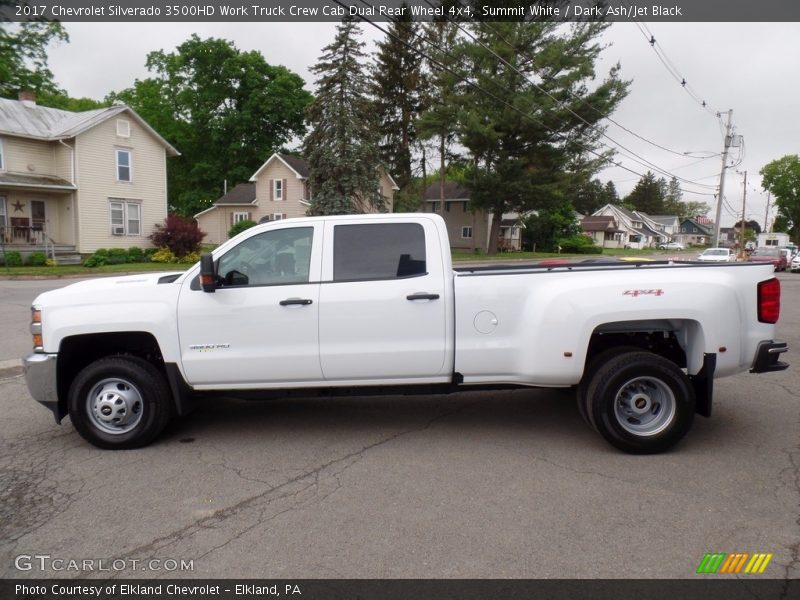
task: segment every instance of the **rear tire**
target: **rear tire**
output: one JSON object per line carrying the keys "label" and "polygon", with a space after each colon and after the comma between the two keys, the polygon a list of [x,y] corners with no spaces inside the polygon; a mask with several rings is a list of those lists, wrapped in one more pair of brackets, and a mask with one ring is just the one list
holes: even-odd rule
{"label": "rear tire", "polygon": [[97,447],[107,449],[127,449],[145,446],[154,440],[166,426],[172,414],[172,398],[163,375],[154,365],[138,357],[126,356],[116,356],[100,359],[90,364],[80,372],[71,385],[68,397],[68,411],[74,427],[83,438]]}
{"label": "rear tire", "polygon": [[695,398],[694,391],[685,373],[672,362],[651,352],[634,351],[621,353],[606,359],[589,377],[584,400],[589,418],[596,430],[610,443],[619,449],[632,454],[650,454],[662,452],[672,447],[686,435],[692,425],[695,411]]}

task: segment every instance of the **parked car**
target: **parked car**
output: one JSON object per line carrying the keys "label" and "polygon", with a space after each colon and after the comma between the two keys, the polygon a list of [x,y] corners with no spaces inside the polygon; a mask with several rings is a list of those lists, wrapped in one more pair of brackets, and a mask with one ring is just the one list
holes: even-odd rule
{"label": "parked car", "polygon": [[658,249],[667,250],[685,250],[685,246],[678,242],[673,241],[671,242],[664,243],[657,245]]}
{"label": "parked car", "polygon": [[790,264],[790,270],[793,272],[800,272],[800,254],[796,254],[792,260]]}
{"label": "parked car", "polygon": [[703,262],[733,262],[736,260],[736,256],[734,252],[728,248],[718,247],[713,248],[708,248],[698,255],[697,260]]}
{"label": "parked car", "polygon": [[745,250],[748,251],[753,251],[757,248],[755,242],[751,241],[747,241],[745,245]]}
{"label": "parked car", "polygon": [[768,262],[773,264],[775,271],[785,271],[787,268],[787,261],[785,256],[778,247],[761,247],[752,252],[748,259],[749,262]]}

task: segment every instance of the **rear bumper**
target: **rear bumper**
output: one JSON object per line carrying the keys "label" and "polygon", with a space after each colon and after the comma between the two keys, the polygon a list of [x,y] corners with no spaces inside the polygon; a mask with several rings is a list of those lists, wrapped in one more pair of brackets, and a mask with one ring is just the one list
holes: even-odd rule
{"label": "rear bumper", "polygon": [[23,359],[23,365],[26,382],[31,395],[35,400],[53,412],[56,422],[60,422],[64,415],[60,413],[57,390],[56,370],[57,360],[57,354],[33,353]]}
{"label": "rear bumper", "polygon": [[753,364],[750,370],[753,373],[761,373],[785,370],[789,367],[788,363],[779,360],[781,354],[788,351],[788,343],[779,341],[764,341],[759,344]]}

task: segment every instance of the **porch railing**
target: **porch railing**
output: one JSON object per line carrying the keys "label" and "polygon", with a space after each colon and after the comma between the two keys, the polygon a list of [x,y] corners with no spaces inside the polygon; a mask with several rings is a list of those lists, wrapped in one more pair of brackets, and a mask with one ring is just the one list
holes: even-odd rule
{"label": "porch railing", "polygon": [[23,225],[12,225],[10,226],[0,226],[0,236],[5,244],[23,244],[44,245],[48,239],[43,226],[37,225],[21,226]]}

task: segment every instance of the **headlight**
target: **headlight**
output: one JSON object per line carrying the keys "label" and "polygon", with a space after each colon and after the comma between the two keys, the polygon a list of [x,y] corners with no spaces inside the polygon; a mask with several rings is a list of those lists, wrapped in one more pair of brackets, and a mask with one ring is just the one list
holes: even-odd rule
{"label": "headlight", "polygon": [[31,307],[31,322],[30,329],[32,336],[34,352],[44,352],[43,348],[42,325],[42,312],[40,306],[35,305]]}

